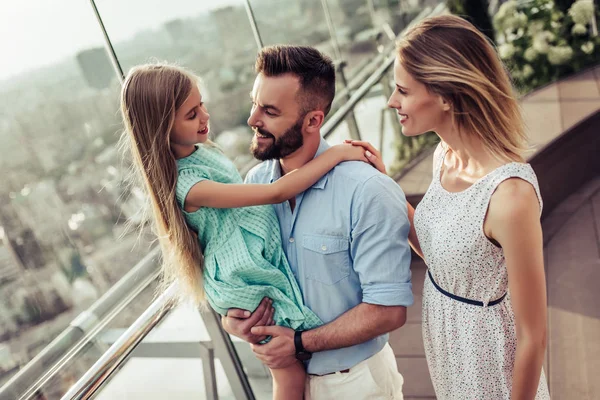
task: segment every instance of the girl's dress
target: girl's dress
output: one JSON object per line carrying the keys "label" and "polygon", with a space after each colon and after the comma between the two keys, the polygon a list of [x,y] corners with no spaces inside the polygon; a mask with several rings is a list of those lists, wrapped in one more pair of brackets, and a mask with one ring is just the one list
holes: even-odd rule
{"label": "girl's dress", "polygon": [[[516,177],[528,182],[534,187],[542,209],[542,204],[537,179],[534,172],[529,164],[515,162],[503,165],[477,181],[470,187],[460,192],[448,192],[441,186],[440,175],[445,153],[441,150],[441,156],[435,160],[434,177],[431,185],[416,209],[414,217],[414,223],[418,238],[428,269],[423,293],[422,323],[425,352],[434,388],[438,399],[474,400],[489,399],[510,399],[514,364],[517,344],[515,326],[515,319],[508,291],[508,275],[503,251],[485,236],[483,226],[490,199],[499,184],[507,179]],[[537,400],[550,398],[543,370],[536,395]],[[481,304],[466,304],[465,299],[472,300]]]}
{"label": "girl's dress", "polygon": [[[310,329],[323,324],[320,320],[309,308],[304,305],[302,295],[282,249],[279,223],[271,205],[237,208],[216,208],[202,207],[194,212],[183,212],[188,225],[198,234],[198,240],[204,255],[204,287],[209,304],[216,312],[225,315],[230,307],[254,311],[264,297],[272,298],[275,311],[274,319],[276,324],[300,330]],[[177,202],[183,211],[184,201],[189,191],[196,183],[206,180],[229,184],[243,184],[242,179],[233,163],[218,149],[207,145],[198,145],[196,151],[187,157],[177,160],[178,176],[176,187]]]}

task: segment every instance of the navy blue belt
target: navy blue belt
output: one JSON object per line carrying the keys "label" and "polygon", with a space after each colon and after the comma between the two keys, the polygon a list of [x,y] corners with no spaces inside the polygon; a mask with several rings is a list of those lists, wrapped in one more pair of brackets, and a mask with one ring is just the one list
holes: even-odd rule
{"label": "navy blue belt", "polygon": [[[448,297],[461,302],[482,307],[486,306],[483,302],[469,299],[458,296],[448,292],[441,288],[435,281],[432,276],[430,271],[428,269],[428,274],[431,281],[435,288],[440,292]],[[488,303],[487,306],[492,306],[502,302],[505,297],[507,293],[504,293],[501,297],[495,300]]]}

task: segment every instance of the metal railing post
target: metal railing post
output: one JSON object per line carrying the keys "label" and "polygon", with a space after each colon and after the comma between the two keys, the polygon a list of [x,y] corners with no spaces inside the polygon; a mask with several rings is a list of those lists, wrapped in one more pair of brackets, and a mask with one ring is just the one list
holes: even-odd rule
{"label": "metal railing post", "polygon": [[246,10],[253,33],[255,41],[257,45],[259,51],[264,46],[258,27],[250,1],[251,0],[246,0],[245,2],[245,6]]}
{"label": "metal railing post", "polygon": [[[336,71],[342,85],[343,89],[347,89],[348,85],[344,70],[346,63],[343,59],[332,18],[327,1],[328,0],[321,0],[323,10],[329,31],[334,54],[336,61]],[[346,120],[351,138],[355,140],[360,140],[361,138],[359,129],[355,115],[353,111],[348,113]],[[347,102],[350,98],[350,92],[346,90],[344,98]]]}
{"label": "metal railing post", "polygon": [[95,16],[102,32],[104,39],[105,47],[114,69],[118,76],[120,82],[123,83],[124,81],[124,73],[117,56],[111,41],[109,37],[102,19],[100,15],[94,0],[90,0],[91,5]]}

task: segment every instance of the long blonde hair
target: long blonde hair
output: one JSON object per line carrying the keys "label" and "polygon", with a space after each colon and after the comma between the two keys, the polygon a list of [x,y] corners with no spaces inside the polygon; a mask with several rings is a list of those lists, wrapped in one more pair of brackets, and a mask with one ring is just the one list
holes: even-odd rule
{"label": "long blonde hair", "polygon": [[518,102],[514,94],[509,76],[494,48],[485,36],[470,23],[459,17],[451,15],[444,15],[425,19],[410,29],[404,37],[398,41],[397,50],[399,62],[413,78],[425,85],[430,92],[440,95],[451,104],[453,111],[453,121],[459,132],[476,136],[490,153],[498,158],[521,162],[528,147],[523,120]]}
{"label": "long blonde hair", "polygon": [[199,303],[204,300],[202,276],[203,260],[197,236],[187,225],[182,212],[176,201],[175,190],[178,173],[176,159],[170,148],[170,134],[175,122],[175,114],[191,93],[194,85],[198,85],[198,79],[192,74],[179,67],[166,64],[148,64],[134,67],[130,71],[123,85],[121,95],[121,111],[125,129],[121,143],[129,147],[133,160],[134,168],[138,173],[148,194],[153,215],[154,226],[162,251],[162,284],[159,288],[164,289],[173,282],[178,282],[182,299],[187,298]]}

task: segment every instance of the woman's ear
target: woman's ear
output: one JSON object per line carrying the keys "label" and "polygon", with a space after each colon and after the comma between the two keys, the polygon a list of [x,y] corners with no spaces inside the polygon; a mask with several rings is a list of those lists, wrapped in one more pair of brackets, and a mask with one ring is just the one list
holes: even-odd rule
{"label": "woman's ear", "polygon": [[443,111],[450,111],[452,107],[452,105],[448,100],[441,96],[439,96],[439,99],[441,107]]}

